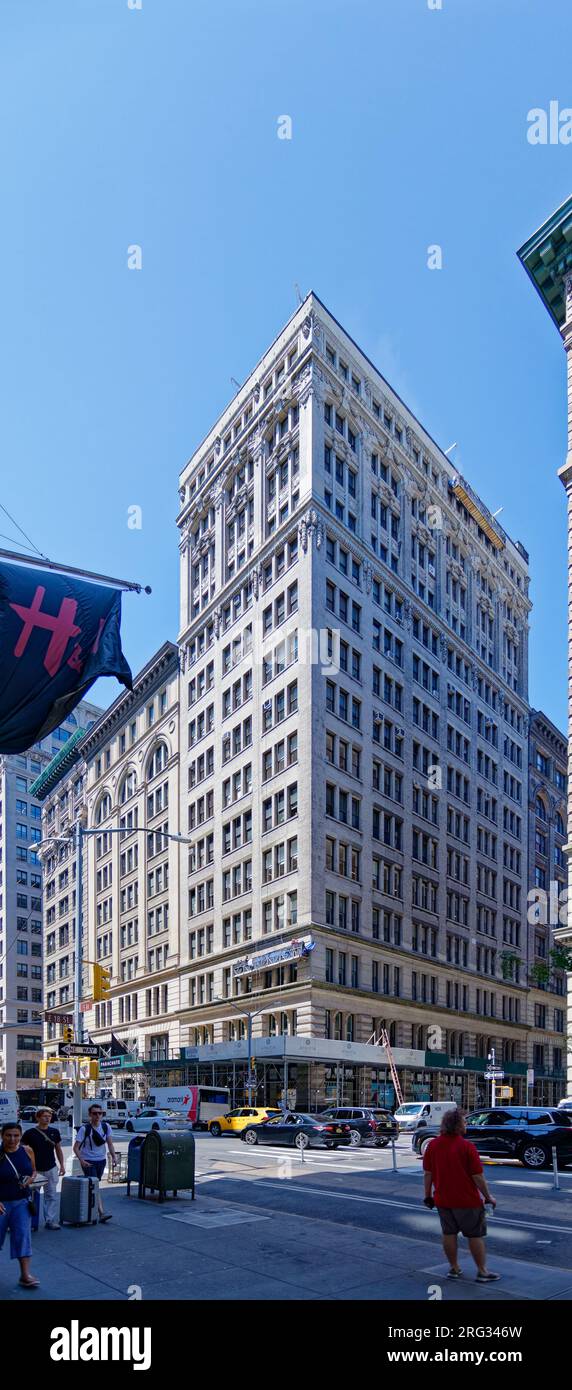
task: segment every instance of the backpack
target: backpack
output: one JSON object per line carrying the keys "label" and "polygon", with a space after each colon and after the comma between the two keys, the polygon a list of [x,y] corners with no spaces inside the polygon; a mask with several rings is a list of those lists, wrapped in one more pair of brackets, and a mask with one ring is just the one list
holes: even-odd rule
{"label": "backpack", "polygon": [[[104,1132],[104,1139],[101,1140],[99,1135],[95,1134],[94,1137],[94,1144],[99,1144],[100,1147],[104,1146],[111,1132],[109,1124],[105,1121],[102,1121],[102,1128]],[[84,1137],[82,1145],[87,1143],[93,1131],[93,1126],[87,1121],[84,1127]]]}

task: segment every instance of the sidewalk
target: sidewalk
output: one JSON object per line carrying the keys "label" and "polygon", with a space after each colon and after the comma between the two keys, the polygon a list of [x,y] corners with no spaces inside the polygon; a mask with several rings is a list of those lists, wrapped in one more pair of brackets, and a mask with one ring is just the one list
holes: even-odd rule
{"label": "sidewalk", "polygon": [[87,1228],[62,1228],[59,1232],[39,1231],[33,1238],[33,1271],[42,1283],[37,1293],[18,1288],[18,1263],[9,1260],[7,1245],[0,1255],[0,1300],[128,1301],[134,1298],[168,1300],[384,1300],[427,1301],[430,1286],[440,1285],[443,1301],[506,1302],[522,1299],[569,1299],[572,1294],[572,1271],[495,1257],[494,1265],[502,1275],[501,1283],[486,1287],[475,1285],[468,1253],[463,1252],[463,1265],[471,1276],[459,1283],[448,1282],[439,1243],[371,1232],[314,1218],[297,1217],[218,1198],[215,1183],[199,1181],[194,1204],[187,1194],[163,1204],[126,1197],[126,1187],[105,1187],[105,1208],[113,1213],[112,1222]]}

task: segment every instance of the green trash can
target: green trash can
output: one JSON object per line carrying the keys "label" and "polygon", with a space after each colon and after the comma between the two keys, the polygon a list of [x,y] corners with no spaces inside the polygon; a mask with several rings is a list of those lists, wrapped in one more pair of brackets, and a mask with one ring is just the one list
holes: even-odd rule
{"label": "green trash can", "polygon": [[141,1163],[138,1196],[145,1199],[147,1189],[158,1191],[159,1201],[163,1202],[170,1191],[175,1197],[180,1190],[191,1190],[193,1201],[195,1197],[195,1140],[191,1129],[179,1130],[163,1129],[149,1132],[145,1137],[141,1150]]}

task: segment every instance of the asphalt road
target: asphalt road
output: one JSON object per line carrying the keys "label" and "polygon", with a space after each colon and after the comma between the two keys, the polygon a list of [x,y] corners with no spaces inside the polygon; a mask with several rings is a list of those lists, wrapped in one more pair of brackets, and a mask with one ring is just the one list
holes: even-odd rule
{"label": "asphalt road", "polygon": [[[437,1214],[423,1207],[422,1162],[412,1153],[410,1141],[402,1136],[396,1144],[397,1172],[393,1168],[392,1149],[340,1149],[335,1152],[310,1149],[303,1156],[293,1149],[246,1146],[236,1135],[214,1139],[209,1134],[196,1134],[196,1176],[201,1195],[239,1203],[243,1206],[377,1232],[440,1243],[440,1228]],[[495,1253],[532,1264],[572,1269],[572,1171],[559,1173],[560,1190],[554,1190],[552,1172],[532,1173],[515,1161],[504,1163],[485,1161],[487,1181],[498,1203],[495,1214],[488,1218],[488,1240],[491,1268]],[[130,1138],[121,1131],[114,1131],[114,1142],[119,1152],[126,1149]]]}

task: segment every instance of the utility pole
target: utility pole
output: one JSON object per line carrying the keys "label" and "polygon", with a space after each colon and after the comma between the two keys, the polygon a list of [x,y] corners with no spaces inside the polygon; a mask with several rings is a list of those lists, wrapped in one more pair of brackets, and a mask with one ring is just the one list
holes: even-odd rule
{"label": "utility pole", "polygon": [[[74,1012],[74,1026],[75,1042],[83,1042],[83,1022],[81,1009],[83,948],[83,829],[79,818],[75,826],[76,853],[76,928],[75,961]],[[73,1125],[75,1133],[82,1122],[82,1089],[80,1081],[80,1059],[76,1058],[74,1066],[75,1074],[73,1089]]]}

